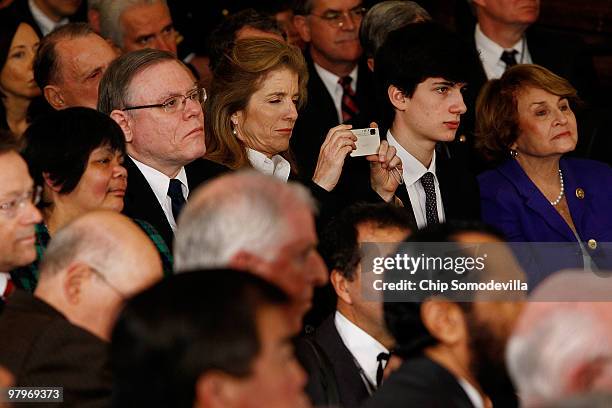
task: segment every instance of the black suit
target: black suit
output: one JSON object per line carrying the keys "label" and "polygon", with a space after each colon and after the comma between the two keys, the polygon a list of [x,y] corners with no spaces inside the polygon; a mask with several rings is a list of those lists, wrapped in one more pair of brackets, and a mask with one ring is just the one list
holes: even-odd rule
{"label": "black suit", "polygon": [[418,356],[404,361],[398,370],[394,371],[377,392],[362,407],[367,408],[395,408],[416,407],[439,408],[473,408],[474,406],[468,396],[452,374],[443,367],[424,356]]}
{"label": "black suit", "polygon": [[112,382],[108,360],[108,345],[92,334],[72,324],[58,311],[43,301],[24,291],[16,291],[9,299],[4,311],[0,317],[0,363],[15,375],[15,386],[21,387],[32,386],[61,386],[64,390],[64,403],[48,404],[44,406],[79,407],[110,407]]}
{"label": "black suit", "polygon": [[[151,224],[159,233],[163,238],[169,248],[172,249],[174,234],[165,214],[147,180],[130,157],[127,157],[124,163],[128,173],[128,186],[125,195],[123,213],[132,218],[143,220]],[[209,179],[228,171],[225,167],[210,161],[202,159],[198,159],[184,167],[185,168],[190,194],[201,184]]]}
{"label": "black suit", "polygon": [[[10,10],[17,15],[20,20],[28,24],[33,28],[41,40],[43,35],[41,30],[33,16],[27,0],[16,0],[6,9]],[[76,22],[85,21],[86,18],[85,13],[86,9],[82,4],[81,6],[74,15],[69,17],[70,22]]]}
{"label": "black suit", "polygon": [[328,378],[310,347],[302,340],[298,340],[296,347],[296,354],[307,372],[309,377],[306,391],[314,405],[324,405],[332,403],[329,399],[326,388],[330,386],[326,383],[334,381],[338,391],[340,406],[344,408],[357,407],[370,396],[352,355],[343,342],[336,328],[334,321],[334,314],[331,314],[317,329],[311,338],[321,349],[329,361],[334,378]]}
{"label": "black suit", "polygon": [[[440,143],[437,150],[436,163],[436,177],[438,178],[444,211],[446,221],[461,220],[472,221],[481,219],[480,202],[480,194],[477,180],[473,174],[469,171],[461,160],[455,157],[449,157],[440,151],[446,146]],[[412,227],[416,229],[417,225],[408,194],[405,185],[400,185],[396,192],[396,196],[401,199],[404,205],[412,219]]]}

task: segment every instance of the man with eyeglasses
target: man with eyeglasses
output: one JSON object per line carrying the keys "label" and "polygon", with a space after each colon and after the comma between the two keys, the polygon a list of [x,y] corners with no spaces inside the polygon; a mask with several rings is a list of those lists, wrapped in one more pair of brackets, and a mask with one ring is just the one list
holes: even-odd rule
{"label": "man with eyeglasses", "polygon": [[94,211],[77,219],[56,233],[46,251],[41,267],[38,285],[33,295],[23,291],[16,291],[10,298],[0,319],[0,364],[10,370],[15,378],[15,387],[63,387],[63,401],[67,406],[110,407],[112,384],[108,359],[108,343],[113,325],[125,301],[162,278],[161,260],[153,244],[139,227],[123,215],[108,211]]}
{"label": "man with eyeglasses", "polygon": [[109,115],[121,126],[126,139],[128,156],[124,163],[128,173],[128,185],[124,201],[123,214],[147,221],[159,231],[169,248],[171,248],[179,214],[189,195],[200,183],[228,169],[201,158],[205,153],[203,102],[206,98],[206,90],[198,87],[189,69],[170,52],[148,49],[124,54],[110,65],[101,81],[99,90],[98,109]]}
{"label": "man with eyeglasses", "polygon": [[[308,99],[295,124],[291,144],[301,175],[308,179],[312,176],[321,146],[329,129],[342,123],[353,124],[353,129],[367,127],[375,120],[372,76],[362,55],[362,50],[359,40],[359,28],[366,11],[361,0],[302,0],[295,3],[294,10],[294,23],[303,41],[307,43],[305,54],[309,70]],[[345,163],[343,174],[335,190],[344,193],[353,193],[357,184],[354,178],[369,179],[369,167],[366,161],[360,158],[348,158]]]}
{"label": "man with eyeglasses", "polygon": [[18,152],[18,143],[8,132],[0,132],[0,311],[4,300],[14,290],[8,272],[17,267],[29,264],[36,258],[34,226],[43,219],[35,205],[40,197],[40,191],[33,186],[33,181],[29,174],[27,165]]}

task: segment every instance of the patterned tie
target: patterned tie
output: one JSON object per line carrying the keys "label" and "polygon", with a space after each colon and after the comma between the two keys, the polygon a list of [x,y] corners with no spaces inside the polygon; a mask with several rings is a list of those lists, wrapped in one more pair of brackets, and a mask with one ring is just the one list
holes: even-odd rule
{"label": "patterned tie", "polygon": [[178,222],[178,218],[183,207],[186,201],[183,195],[182,188],[182,183],[177,179],[170,179],[170,182],[167,195],[171,198],[172,210],[173,215],[176,223]]}
{"label": "patterned tie", "polygon": [[349,76],[345,76],[347,77],[340,78],[338,82],[342,86],[343,90],[343,94],[341,103],[342,117],[344,123],[348,122],[356,116],[359,112],[359,108],[356,101],[356,93],[351,87],[352,78]]}
{"label": "patterned tie", "polygon": [[506,69],[507,69],[517,64],[516,57],[515,57],[518,52],[517,50],[513,50],[509,51],[504,50],[500,58],[506,65]]}
{"label": "patterned tie", "polygon": [[426,172],[420,179],[421,184],[425,192],[426,198],[426,215],[427,225],[434,225],[439,223],[437,208],[437,202],[434,181],[434,175],[430,172]]}
{"label": "patterned tie", "polygon": [[378,354],[377,358],[378,366],[376,374],[376,384],[378,389],[382,383],[384,368],[383,361],[388,362],[390,355],[389,353],[382,352]]}

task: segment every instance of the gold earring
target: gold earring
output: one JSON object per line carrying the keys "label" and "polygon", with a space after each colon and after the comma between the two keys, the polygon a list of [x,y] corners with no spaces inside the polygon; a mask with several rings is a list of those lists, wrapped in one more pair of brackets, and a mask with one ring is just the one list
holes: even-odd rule
{"label": "gold earring", "polygon": [[510,155],[512,158],[516,158],[519,154],[517,150],[511,148],[510,151]]}

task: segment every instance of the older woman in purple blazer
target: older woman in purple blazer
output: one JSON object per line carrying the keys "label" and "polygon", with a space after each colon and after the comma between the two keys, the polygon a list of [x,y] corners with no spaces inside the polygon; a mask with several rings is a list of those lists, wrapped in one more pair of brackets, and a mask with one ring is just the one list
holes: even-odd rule
{"label": "older woman in purple blazer", "polygon": [[498,167],[479,176],[483,220],[501,230],[511,242],[572,242],[574,259],[567,253],[549,254],[548,263],[560,267],[578,266],[593,262],[601,267],[609,267],[612,263],[610,248],[612,240],[612,170],[608,165],[594,161],[566,158],[562,155],[574,150],[577,143],[577,125],[572,106],[579,102],[576,91],[569,82],[540,66],[524,64],[509,68],[500,79],[490,81],[483,88],[477,101],[477,146],[486,157],[501,163]]}

